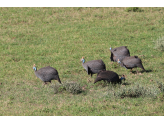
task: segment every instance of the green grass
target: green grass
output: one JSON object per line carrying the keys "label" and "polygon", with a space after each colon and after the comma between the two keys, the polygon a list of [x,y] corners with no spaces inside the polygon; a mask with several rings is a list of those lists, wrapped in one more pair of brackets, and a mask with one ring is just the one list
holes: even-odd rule
{"label": "green grass", "polygon": [[129,7],[125,10],[128,12],[142,12],[144,10],[142,10],[138,7]]}
{"label": "green grass", "polygon": [[[124,116],[163,115],[164,107],[163,102],[164,98],[163,94],[158,87],[158,82],[163,83],[164,76],[163,75],[164,70],[163,63],[164,52],[156,48],[156,43],[153,41],[158,41],[159,37],[163,37],[164,33],[164,8],[141,8],[142,12],[126,12],[127,8],[81,8],[77,7],[73,8],[6,8],[1,7],[0,10],[0,54],[1,61],[0,64],[0,83],[2,83],[0,86],[0,115],[3,116],[17,115],[24,116],[34,115],[41,116],[53,115],[64,116],[79,115],[102,116]],[[92,78],[88,76],[81,64],[80,60],[83,55],[87,61],[92,60],[101,59],[106,63],[107,70],[111,70],[116,72],[120,75],[125,74],[126,78],[125,85],[118,85],[114,87],[110,84],[106,86],[103,81],[93,84],[96,74]],[[32,68],[35,63],[38,69],[49,65],[57,69],[62,83],[73,82],[79,83],[84,90],[81,94],[74,94],[63,91],[56,94],[50,84],[49,84],[42,88],[42,81],[36,77]],[[128,46],[131,56],[137,55],[142,61],[144,66],[147,71],[140,74],[132,74],[127,70],[113,63],[109,60],[110,54],[109,50],[110,46],[113,48],[121,46]],[[127,97],[123,98],[112,96],[113,93],[120,94],[124,91],[134,89],[137,94],[136,85],[139,85],[154,96],[149,96]],[[59,83],[56,81],[52,81],[52,85]],[[123,93],[127,95],[130,93]]]}

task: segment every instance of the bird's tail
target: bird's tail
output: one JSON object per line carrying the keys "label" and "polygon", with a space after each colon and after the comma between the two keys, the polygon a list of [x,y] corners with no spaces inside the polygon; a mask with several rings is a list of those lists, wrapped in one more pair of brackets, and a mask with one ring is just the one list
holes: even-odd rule
{"label": "bird's tail", "polygon": [[58,77],[57,79],[60,84],[62,84],[60,78]]}
{"label": "bird's tail", "polygon": [[140,62],[142,63],[137,66],[139,67],[144,71],[145,71],[144,66],[143,68],[142,62]]}

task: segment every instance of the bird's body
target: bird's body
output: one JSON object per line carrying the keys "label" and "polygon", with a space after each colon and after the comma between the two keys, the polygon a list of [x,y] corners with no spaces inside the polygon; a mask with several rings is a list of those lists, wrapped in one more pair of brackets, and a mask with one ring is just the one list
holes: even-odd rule
{"label": "bird's body", "polygon": [[120,83],[122,79],[125,79],[124,74],[123,77],[122,76],[120,80],[118,74],[112,71],[100,71],[97,75],[96,80],[95,78],[94,84],[97,82],[102,80],[110,82],[116,84],[116,83]]}
{"label": "bird's body", "polygon": [[110,48],[111,54],[111,58],[110,56],[111,61],[117,62],[118,58],[121,62],[125,57],[130,56],[130,53],[128,49],[127,50],[127,46],[120,46],[122,47],[118,47],[113,49]]}
{"label": "bird's body", "polygon": [[138,56],[129,56],[131,57],[126,57],[121,61],[123,62],[119,62],[119,60],[118,58],[118,63],[120,63],[120,64],[121,66],[126,68],[127,69],[131,69],[132,70],[134,68],[138,67],[145,71],[144,67],[143,67],[141,59],[138,58]]}
{"label": "bird's body", "polygon": [[85,61],[83,57],[82,56],[81,62],[82,60],[82,65],[87,72],[89,76],[90,73],[92,77],[92,74],[95,74],[101,71],[102,70],[106,70],[106,67],[103,61],[101,60],[95,60],[89,61],[85,63]]}
{"label": "bird's body", "polygon": [[49,66],[41,68],[38,70],[36,68],[34,64],[33,68],[35,72],[35,75],[39,78],[46,84],[46,82],[50,82],[51,84],[51,80],[58,80],[59,83],[61,83],[58,73],[58,71],[54,68]]}

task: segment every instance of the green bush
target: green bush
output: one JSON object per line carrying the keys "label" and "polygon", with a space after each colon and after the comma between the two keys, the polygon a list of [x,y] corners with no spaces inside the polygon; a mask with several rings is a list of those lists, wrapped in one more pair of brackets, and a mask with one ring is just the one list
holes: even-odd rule
{"label": "green bush", "polygon": [[136,97],[143,96],[145,92],[144,88],[139,86],[134,86],[136,87],[124,88],[121,90],[117,92],[116,91],[116,96],[118,96],[122,98],[127,97]]}
{"label": "green bush", "polygon": [[57,84],[50,86],[50,87],[54,89],[54,94],[56,94],[60,92],[64,92],[62,91],[66,90],[63,86],[62,84]]}
{"label": "green bush", "polygon": [[126,12],[142,12],[144,10],[142,10],[138,7],[128,7],[127,9],[126,7]]}
{"label": "green bush", "polygon": [[123,86],[125,87],[120,87],[120,89],[115,91],[115,90],[110,88],[110,90],[108,90],[108,96],[113,97],[125,98],[126,97],[133,98],[142,97],[140,96],[145,97],[149,97],[156,98],[157,96],[160,92],[160,91],[157,87],[153,86],[155,87],[145,87],[140,85],[136,85],[134,86],[129,87]]}
{"label": "green bush", "polygon": [[162,92],[164,92],[164,84],[162,82],[158,82],[157,81],[158,87],[161,91]]}
{"label": "green bush", "polygon": [[58,84],[51,86],[54,90],[55,95],[56,94],[60,92],[66,91],[73,94],[78,94],[82,92],[82,88],[79,83],[71,82],[69,83]]}

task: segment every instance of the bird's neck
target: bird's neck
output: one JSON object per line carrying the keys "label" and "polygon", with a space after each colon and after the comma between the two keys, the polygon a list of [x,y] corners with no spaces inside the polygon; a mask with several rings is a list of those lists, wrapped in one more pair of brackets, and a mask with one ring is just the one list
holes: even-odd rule
{"label": "bird's neck", "polygon": [[85,59],[82,59],[82,63],[85,63]]}
{"label": "bird's neck", "polygon": [[125,78],[121,77],[120,80],[123,80]]}
{"label": "bird's neck", "polygon": [[123,67],[125,65],[120,61],[117,62]]}
{"label": "bird's neck", "polygon": [[34,71],[37,71],[37,68],[35,67],[33,67]]}

